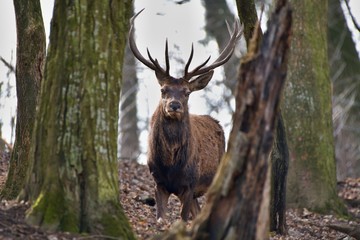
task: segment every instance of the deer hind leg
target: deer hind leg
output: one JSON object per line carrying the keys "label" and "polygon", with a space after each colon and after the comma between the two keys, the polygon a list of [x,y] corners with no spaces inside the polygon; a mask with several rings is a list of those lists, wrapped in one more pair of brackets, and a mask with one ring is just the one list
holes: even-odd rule
{"label": "deer hind leg", "polygon": [[192,208],[193,202],[193,191],[187,190],[186,190],[179,196],[181,203],[181,216],[182,220],[186,222],[188,220],[189,214]]}
{"label": "deer hind leg", "polygon": [[169,193],[164,187],[157,185],[155,191],[156,208],[157,212],[157,221],[158,223],[162,223],[164,220],[166,214],[168,199],[170,195]]}
{"label": "deer hind leg", "polygon": [[197,216],[201,209],[200,210],[200,206],[198,202],[197,198],[194,198],[192,201],[191,207],[190,211],[192,216],[192,219],[195,219],[196,215]]}

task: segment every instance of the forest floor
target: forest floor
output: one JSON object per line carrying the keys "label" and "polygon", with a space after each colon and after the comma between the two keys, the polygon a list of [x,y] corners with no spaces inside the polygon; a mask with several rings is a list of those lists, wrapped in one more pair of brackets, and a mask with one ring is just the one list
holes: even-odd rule
{"label": "forest floor", "polygon": [[[153,236],[162,232],[169,228],[171,224],[180,219],[179,215],[180,203],[176,197],[171,196],[169,202],[167,220],[165,224],[160,225],[156,223],[155,216],[156,216],[155,203],[153,197],[153,181],[148,171],[147,166],[128,161],[121,161],[119,167],[121,195],[121,202],[136,235],[138,239],[149,239]],[[349,211],[353,217],[351,220],[339,218],[332,215],[323,215],[312,212],[306,209],[288,209],[286,214],[287,228],[287,234],[284,236],[270,234],[270,239],[275,240],[324,239],[325,240],[355,239],[344,233],[333,229],[329,226],[333,225],[353,227],[355,231],[360,229],[360,179],[349,179],[345,181],[338,183],[339,196],[345,201]],[[115,239],[103,236],[87,235],[82,235],[59,232],[47,232],[29,225],[24,220],[29,204],[2,200],[0,204],[0,239],[47,239],[51,240],[70,239]],[[5,182],[7,173],[9,157],[5,155],[0,157],[0,191]],[[205,200],[203,198],[199,200],[203,204]]]}

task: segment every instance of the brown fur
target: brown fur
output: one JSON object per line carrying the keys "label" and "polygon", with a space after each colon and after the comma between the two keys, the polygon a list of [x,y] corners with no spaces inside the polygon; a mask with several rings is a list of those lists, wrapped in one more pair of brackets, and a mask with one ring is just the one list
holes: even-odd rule
{"label": "brown fur", "polygon": [[[168,116],[166,109],[170,101],[177,101],[172,97],[164,96],[152,117],[150,128],[148,158],[148,165],[151,173],[156,183],[155,195],[157,204],[157,219],[164,218],[168,198],[170,194],[174,194],[179,197],[182,204],[181,216],[183,220],[187,220],[190,211],[194,218],[200,209],[196,198],[203,195],[211,183],[225,149],[225,142],[223,130],[217,121],[211,117],[206,115],[201,116],[189,114],[187,104],[188,99],[183,96],[178,96],[184,113],[174,118]],[[178,84],[175,88],[182,88]],[[174,90],[171,94],[176,95]]]}

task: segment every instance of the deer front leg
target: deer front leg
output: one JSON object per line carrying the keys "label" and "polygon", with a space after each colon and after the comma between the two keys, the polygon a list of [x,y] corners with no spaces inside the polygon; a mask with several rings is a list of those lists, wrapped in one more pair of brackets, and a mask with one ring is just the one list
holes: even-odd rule
{"label": "deer front leg", "polygon": [[167,206],[168,199],[170,195],[164,187],[157,185],[155,191],[156,208],[157,212],[157,221],[158,223],[162,223],[164,220],[166,214]]}

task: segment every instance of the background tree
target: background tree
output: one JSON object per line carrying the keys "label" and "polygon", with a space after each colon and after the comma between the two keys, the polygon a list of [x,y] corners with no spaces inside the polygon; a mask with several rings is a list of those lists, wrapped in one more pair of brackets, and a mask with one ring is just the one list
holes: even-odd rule
{"label": "background tree", "polygon": [[120,159],[126,159],[137,160],[140,154],[139,131],[138,127],[137,106],[136,102],[137,98],[138,86],[138,79],[136,73],[136,64],[135,59],[127,43],[126,47],[123,68],[123,82],[121,90],[120,115],[120,128],[119,137]]}
{"label": "background tree", "polygon": [[29,177],[25,190],[25,197],[31,199],[32,205],[27,216],[27,221],[45,229],[78,232],[87,232],[133,239],[134,237],[119,201],[117,158],[118,111],[121,86],[121,73],[131,5],[131,1],[66,1],[56,0],[51,27],[50,46],[46,62],[45,77],[42,87],[40,106],[36,121],[32,166],[29,171]]}
{"label": "background tree", "polygon": [[360,177],[360,150],[359,146],[360,138],[360,81],[360,63],[359,56],[352,38],[352,34],[349,29],[339,0],[330,0],[328,14],[328,55],[330,66],[330,75],[333,85],[333,110],[335,145],[335,149],[337,164],[337,173],[338,179],[342,180],[348,177]]}
{"label": "background tree", "polygon": [[[226,0],[204,0],[204,6],[206,10],[205,18],[205,29],[208,35],[212,37],[216,40],[219,49],[224,49],[228,39],[229,35],[228,30],[226,25],[226,21],[232,21],[234,17],[227,4]],[[230,91],[223,91],[222,101],[224,101],[226,105],[229,109],[231,113],[233,110],[230,105],[230,100],[235,96],[235,92],[237,80],[237,73],[240,57],[234,53],[227,63],[223,66],[224,68],[224,79],[220,83],[225,85]],[[218,101],[214,102],[211,98],[206,101],[209,105],[210,109],[217,109],[220,107]],[[205,91],[211,91],[209,90],[205,89]],[[207,96],[205,93],[205,97]]]}
{"label": "background tree", "polygon": [[10,167],[6,183],[1,193],[1,197],[8,199],[13,199],[18,195],[24,184],[26,172],[29,165],[30,149],[32,142],[32,134],[35,122],[35,115],[43,72],[43,68],[45,60],[46,45],[45,34],[40,3],[40,0],[15,0],[14,3],[16,20],[17,36],[17,49],[16,78],[17,105],[16,134],[14,147],[11,156]]}
{"label": "background tree", "polygon": [[287,202],[291,207],[306,208],[319,212],[328,213],[332,211],[343,212],[344,208],[337,195],[336,186],[336,171],[334,157],[334,149],[331,107],[331,87],[327,57],[327,1],[317,1],[313,0],[297,1],[292,0],[294,15],[293,39],[291,45],[287,83],[285,89],[283,108],[284,118],[289,142],[290,160],[287,193]]}

